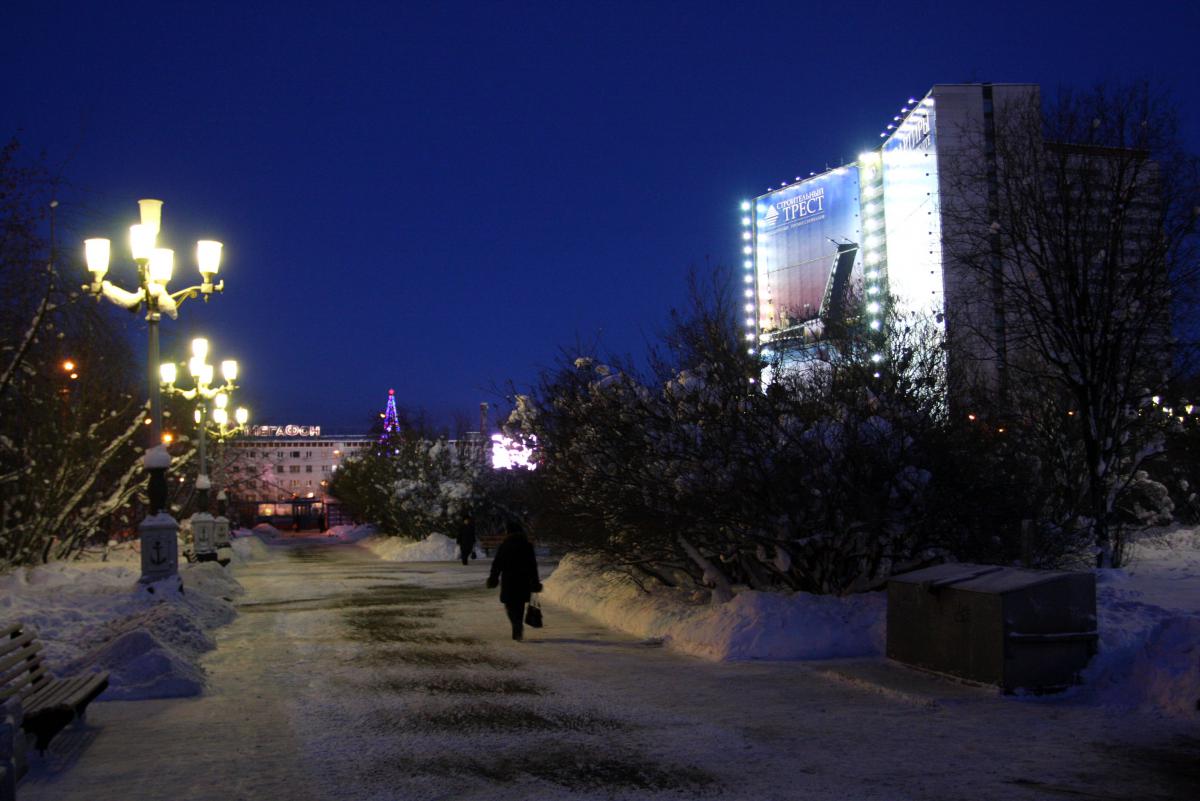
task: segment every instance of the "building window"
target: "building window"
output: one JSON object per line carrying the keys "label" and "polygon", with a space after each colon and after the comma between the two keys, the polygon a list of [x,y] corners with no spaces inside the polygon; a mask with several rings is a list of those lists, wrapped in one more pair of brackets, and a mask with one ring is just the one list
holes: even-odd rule
{"label": "building window", "polygon": [[309,464],[304,466],[305,468],[304,472],[307,473],[312,473],[312,466],[313,465]]}
{"label": "building window", "polygon": [[290,466],[289,472],[292,473],[299,473],[300,471],[300,466],[298,465],[290,465],[289,468]]}
{"label": "building window", "polygon": [[300,452],[298,451],[292,451],[291,453],[291,457],[295,459],[296,459],[300,458]]}

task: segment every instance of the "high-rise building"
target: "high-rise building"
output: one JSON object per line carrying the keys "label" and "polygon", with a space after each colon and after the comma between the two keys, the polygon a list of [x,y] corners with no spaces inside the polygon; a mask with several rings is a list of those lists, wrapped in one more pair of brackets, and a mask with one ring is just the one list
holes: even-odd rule
{"label": "high-rise building", "polygon": [[[866,330],[883,332],[890,302],[901,312],[922,316],[941,329],[952,346],[946,352],[952,367],[975,366],[975,378],[994,384],[1005,368],[994,354],[1004,352],[1003,306],[976,271],[962,264],[950,242],[986,238],[995,189],[987,178],[997,170],[994,132],[1038,100],[1038,87],[1030,84],[937,84],[925,96],[907,98],[881,133],[881,147],[860,154],[854,162],[783,185],[742,204],[744,325],[747,350],[780,357],[785,366],[822,358],[824,323],[839,316],[851,296],[859,296]],[[980,227],[978,232],[966,232],[964,226]]]}

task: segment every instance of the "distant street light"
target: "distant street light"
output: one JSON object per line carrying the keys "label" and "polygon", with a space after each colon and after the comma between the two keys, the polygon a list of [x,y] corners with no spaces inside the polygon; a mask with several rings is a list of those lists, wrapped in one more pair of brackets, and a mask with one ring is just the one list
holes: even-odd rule
{"label": "distant street light", "polygon": [[140,223],[130,227],[130,251],[138,270],[138,290],[130,292],[103,279],[109,268],[111,242],[106,238],[85,239],[86,264],[93,281],[83,288],[98,299],[104,297],[135,314],[145,308],[149,335],[148,359],[149,373],[148,386],[151,434],[143,462],[148,474],[148,514],[139,526],[141,550],[141,583],[150,583],[176,574],[178,569],[177,538],[178,524],[166,510],[167,501],[166,472],[170,464],[170,456],[162,441],[161,396],[159,390],[159,350],[158,325],[163,311],[175,320],[182,301],[200,295],[207,301],[212,292],[223,292],[223,282],[212,283],[219,269],[222,244],[204,240],[197,244],[197,260],[203,283],[174,293],[169,292],[167,286],[173,273],[174,251],[156,246],[161,223],[162,200],[144,199],[139,201]]}
{"label": "distant street light", "polygon": [[218,540],[215,519],[208,511],[211,482],[207,473],[206,454],[206,435],[209,422],[209,402],[214,403],[213,418],[223,430],[228,420],[227,407],[229,395],[237,388],[238,364],[234,359],[221,362],[222,377],[225,383],[219,387],[212,384],[215,369],[205,361],[210,348],[207,339],[195,338],[191,344],[192,357],[188,362],[188,370],[193,380],[193,389],[183,389],[175,385],[178,376],[176,364],[169,362],[161,364],[159,371],[163,389],[166,393],[197,401],[194,414],[198,435],[198,472],[195,486],[199,496],[198,511],[191,516],[191,528],[197,561],[213,561],[217,559]]}

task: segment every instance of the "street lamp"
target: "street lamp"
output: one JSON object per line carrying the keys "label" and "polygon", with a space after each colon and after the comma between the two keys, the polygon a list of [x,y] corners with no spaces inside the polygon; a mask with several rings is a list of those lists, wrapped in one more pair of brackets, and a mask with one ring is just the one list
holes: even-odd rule
{"label": "street lamp", "polygon": [[[245,407],[238,407],[234,413],[234,422],[231,426],[227,409],[228,395],[220,394],[214,400],[217,406],[212,413],[212,419],[215,424],[213,438],[221,442],[242,432],[248,422],[249,412]],[[230,521],[226,515],[227,503],[226,491],[223,487],[217,494],[217,515],[215,519],[215,542],[219,561],[223,566],[230,561],[230,544]]]}
{"label": "street lamp", "polygon": [[206,362],[209,351],[208,339],[194,338],[191,344],[191,358],[186,365],[194,383],[190,390],[175,386],[178,375],[176,364],[170,362],[161,364],[159,372],[164,392],[197,401],[194,414],[198,432],[198,455],[199,461],[196,488],[199,494],[198,510],[190,520],[195,547],[196,558],[200,561],[215,561],[217,544],[215,517],[208,513],[208,496],[211,484],[207,471],[206,456],[206,431],[209,420],[209,401],[215,405],[214,415],[218,423],[229,420],[226,410],[229,396],[237,387],[238,364],[233,360],[222,361],[221,368],[224,385],[213,386],[214,367]]}
{"label": "street lamp", "polygon": [[221,242],[202,241],[197,244],[197,258],[202,284],[172,293],[167,288],[174,268],[174,251],[156,246],[161,223],[162,200],[144,199],[139,201],[140,223],[130,227],[130,252],[138,270],[138,290],[127,291],[104,279],[109,267],[112,246],[108,239],[94,238],[85,241],[86,264],[93,280],[82,288],[99,299],[103,297],[133,313],[145,309],[149,335],[148,359],[149,375],[148,387],[151,431],[151,442],[142,461],[148,474],[148,514],[139,526],[141,550],[141,583],[150,583],[176,574],[178,569],[177,538],[178,524],[166,510],[167,501],[166,472],[170,464],[170,456],[162,441],[162,418],[158,376],[159,360],[158,324],[164,312],[173,319],[177,319],[178,307],[186,299],[202,296],[206,302],[212,293],[223,291],[223,281],[213,284],[220,265]]}

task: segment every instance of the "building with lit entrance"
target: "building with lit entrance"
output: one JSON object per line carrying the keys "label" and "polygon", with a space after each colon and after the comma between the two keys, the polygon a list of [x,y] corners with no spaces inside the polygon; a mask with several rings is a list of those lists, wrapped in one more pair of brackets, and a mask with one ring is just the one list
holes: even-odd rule
{"label": "building with lit entrance", "polygon": [[377,438],[367,434],[343,434],[323,433],[319,425],[252,425],[247,432],[230,443],[233,451],[230,455],[230,485],[237,488],[233,504],[243,525],[269,521],[277,527],[315,528],[340,523],[337,506],[326,492],[330,481],[345,459],[354,458],[376,443]]}

